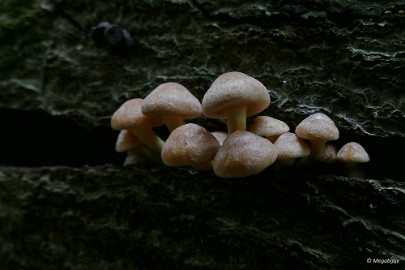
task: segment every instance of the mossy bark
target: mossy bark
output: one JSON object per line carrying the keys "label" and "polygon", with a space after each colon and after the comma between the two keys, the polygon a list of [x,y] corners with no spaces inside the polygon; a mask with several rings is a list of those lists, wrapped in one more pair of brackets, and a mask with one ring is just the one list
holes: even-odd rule
{"label": "mossy bark", "polygon": [[276,173],[270,170],[264,172],[260,178],[254,177],[235,180],[218,179],[211,173],[156,166],[150,167],[132,167],[102,166],[98,167],[69,168],[65,167],[41,168],[1,168],[0,183],[2,242],[0,266],[4,269],[27,267],[31,269],[57,269],[63,268],[98,269],[306,269],[352,268],[367,265],[367,258],[397,258],[403,262],[405,245],[403,215],[405,209],[403,192],[405,184],[393,181],[365,180],[335,176],[316,176],[303,173]]}
{"label": "mossy bark", "polygon": [[[360,3],[336,1],[299,3],[246,1],[152,1],[136,2],[120,1],[96,5],[92,2],[37,1],[22,7],[11,0],[7,0],[2,4],[5,14],[1,19],[0,96],[1,107],[41,109],[53,114],[75,116],[83,124],[95,126],[106,125],[113,111],[124,101],[131,97],[142,97],[161,83],[169,81],[181,82],[200,99],[213,80],[222,73],[235,70],[244,72],[260,80],[270,90],[272,102],[266,113],[282,118],[293,126],[310,113],[320,110],[326,112],[343,128],[355,133],[382,136],[405,136],[403,91],[405,66],[404,61],[404,7],[400,0],[382,4],[378,1],[368,1]],[[91,29],[101,21],[108,21],[125,27],[137,42],[130,48],[115,47],[89,38]]]}

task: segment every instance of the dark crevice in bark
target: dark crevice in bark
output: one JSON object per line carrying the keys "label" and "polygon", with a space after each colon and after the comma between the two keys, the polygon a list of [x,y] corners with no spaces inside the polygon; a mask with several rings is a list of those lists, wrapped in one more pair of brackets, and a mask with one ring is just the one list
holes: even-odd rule
{"label": "dark crevice in bark", "polygon": [[0,164],[18,166],[44,166],[61,165],[72,166],[95,165],[110,163],[117,163],[121,162],[122,156],[115,152],[114,147],[117,133],[107,127],[103,127],[90,129],[76,124],[71,120],[64,117],[52,116],[44,112],[38,111],[24,111],[20,110],[0,109],[1,140],[0,147],[1,151],[0,160]]}
{"label": "dark crevice in bark", "polygon": [[[75,123],[70,119],[50,115],[40,111],[30,112],[19,110],[2,109],[0,113],[0,124],[2,128],[1,136],[1,147],[0,164],[18,166],[50,166],[55,165],[76,166],[110,164],[121,164],[126,155],[116,153],[114,147],[118,132],[113,130],[109,127],[103,127],[88,129]],[[386,138],[363,136],[356,136],[347,131],[342,131],[340,140],[334,143],[340,148],[345,142],[354,141],[361,143],[370,154],[371,162],[360,166],[364,168],[367,178],[381,179],[388,178],[402,181],[404,177],[401,167],[405,162],[403,155],[405,151],[404,138]],[[343,164],[327,165],[316,163],[308,169],[320,174],[345,174]],[[160,128],[156,131],[164,140],[168,134],[166,128]]]}

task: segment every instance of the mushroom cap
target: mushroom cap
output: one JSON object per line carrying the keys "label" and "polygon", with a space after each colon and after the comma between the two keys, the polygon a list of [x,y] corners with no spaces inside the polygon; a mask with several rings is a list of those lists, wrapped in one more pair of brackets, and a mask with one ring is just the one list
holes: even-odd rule
{"label": "mushroom cap", "polygon": [[189,123],[175,129],[168,137],[162,149],[161,156],[164,164],[170,166],[191,166],[199,168],[200,167],[213,159],[220,146],[220,145],[216,138],[204,128],[194,123]]}
{"label": "mushroom cap", "polygon": [[123,103],[113,115],[111,119],[111,127],[116,130],[119,130],[135,128],[141,126],[158,126],[162,125],[161,120],[150,116],[146,116],[142,113],[141,108],[144,99],[138,98],[134,98]]}
{"label": "mushroom cap", "polygon": [[308,144],[302,139],[298,137],[293,133],[289,132],[288,132],[281,134],[275,142],[274,145],[277,149],[278,151],[278,159],[295,158],[304,157],[310,155],[310,148]]}
{"label": "mushroom cap", "polygon": [[342,146],[342,148],[338,151],[337,156],[337,160],[342,162],[351,163],[364,163],[370,161],[370,158],[368,154],[364,148],[358,143],[354,142],[349,142]]}
{"label": "mushroom cap", "polygon": [[221,131],[214,131],[210,133],[217,139],[220,144],[221,146],[226,138],[227,138],[228,134],[228,133]]}
{"label": "mushroom cap", "polygon": [[118,152],[123,152],[136,148],[141,145],[141,142],[140,141],[131,131],[127,130],[121,130],[119,134],[116,142],[115,149]]}
{"label": "mushroom cap", "polygon": [[216,175],[222,177],[228,178],[243,177],[259,173],[272,164],[277,159],[277,149],[270,141],[247,131],[236,131],[227,137],[218,151],[213,161],[213,168]]}
{"label": "mushroom cap", "polygon": [[318,161],[325,163],[332,163],[336,162],[337,154],[337,150],[336,146],[330,143],[326,143],[322,151],[318,157],[317,158]]}
{"label": "mushroom cap", "polygon": [[322,113],[316,113],[309,116],[302,121],[296,128],[295,133],[298,137],[309,140],[314,140],[331,141],[339,139],[339,131],[336,126],[332,119],[331,119],[326,115]]}
{"label": "mushroom cap", "polygon": [[270,102],[270,97],[265,86],[257,80],[243,73],[234,71],[220,75],[212,84],[205,94],[202,101],[202,106],[203,112],[207,117],[224,119],[228,113],[230,111],[234,108],[242,106],[247,106],[246,115],[248,116],[259,113],[269,106]]}
{"label": "mushroom cap", "polygon": [[249,130],[253,133],[257,135],[266,137],[271,136],[277,136],[289,131],[289,126],[284,122],[275,118],[274,118],[267,116],[259,116],[254,119],[254,120]]}
{"label": "mushroom cap", "polygon": [[146,115],[157,116],[165,116],[178,115],[185,119],[192,119],[200,116],[202,111],[201,103],[199,101],[190,91],[180,84],[172,82],[168,82],[160,85],[151,92],[144,100],[142,106],[142,113]]}

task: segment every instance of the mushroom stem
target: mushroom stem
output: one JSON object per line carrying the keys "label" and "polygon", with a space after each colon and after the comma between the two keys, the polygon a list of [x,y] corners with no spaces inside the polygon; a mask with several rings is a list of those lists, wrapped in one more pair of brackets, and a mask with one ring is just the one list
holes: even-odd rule
{"label": "mushroom stem", "polygon": [[162,118],[163,122],[167,127],[170,133],[178,127],[183,125],[185,124],[183,118],[178,116],[172,115],[174,116],[165,116]]}
{"label": "mushroom stem", "polygon": [[326,141],[322,140],[310,140],[309,143],[310,143],[311,151],[310,155],[305,157],[304,157],[297,162],[297,166],[298,168],[302,168],[306,167],[310,164],[313,163],[322,152],[324,147],[326,143]]}
{"label": "mushroom stem", "polygon": [[312,140],[310,141],[311,149],[311,153],[309,157],[308,158],[312,159],[316,159],[322,152],[326,143],[326,141],[322,140]]}
{"label": "mushroom stem", "polygon": [[246,109],[248,109],[244,106],[240,107],[238,107],[232,110],[227,114],[227,118],[228,134],[231,134],[236,131],[239,130],[245,131],[246,129]]}
{"label": "mushroom stem", "polygon": [[124,161],[123,166],[136,165],[145,163],[149,161],[156,163],[162,163],[160,156],[160,155],[154,152],[144,145],[141,145],[141,146],[135,149],[131,149],[127,151],[127,156],[125,160]]}
{"label": "mushroom stem", "polygon": [[142,147],[141,145],[139,152],[142,157],[144,157],[147,161],[151,161],[152,162],[161,164],[162,162],[160,155],[160,154],[157,153],[151,150],[147,147],[143,145]]}
{"label": "mushroom stem", "polygon": [[365,178],[365,173],[363,169],[363,168],[360,167],[358,163],[351,162],[347,162],[345,165],[346,168],[345,168],[347,175],[347,176],[351,177],[360,178]]}
{"label": "mushroom stem", "polygon": [[136,165],[141,164],[145,162],[145,159],[137,152],[139,151],[128,150],[127,155],[123,163],[124,168],[125,166]]}
{"label": "mushroom stem", "polygon": [[142,127],[140,128],[132,128],[131,130],[138,138],[142,143],[150,149],[155,152],[160,153],[164,143],[164,141],[155,134],[151,128],[146,127]]}
{"label": "mushroom stem", "polygon": [[282,158],[284,159],[279,159],[277,160],[279,164],[283,167],[291,167],[294,163],[296,159],[297,158]]}

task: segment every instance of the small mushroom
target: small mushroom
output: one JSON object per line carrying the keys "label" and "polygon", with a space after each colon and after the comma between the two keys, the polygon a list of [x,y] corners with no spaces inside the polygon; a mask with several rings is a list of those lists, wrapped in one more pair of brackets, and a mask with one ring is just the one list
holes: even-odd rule
{"label": "small mushroom", "polygon": [[161,118],[163,122],[168,128],[170,132],[182,125],[184,125],[184,120],[196,118],[200,116],[202,111],[201,104],[199,101],[190,91],[180,84],[172,82],[168,82],[160,85],[151,92],[144,100],[142,106],[142,113],[146,115]]}
{"label": "small mushroom", "polygon": [[290,166],[294,163],[297,158],[301,158],[310,155],[310,148],[308,144],[302,139],[298,137],[293,133],[287,132],[280,135],[274,144],[278,151],[278,155],[277,160],[284,166]]}
{"label": "small mushroom", "polygon": [[216,138],[204,128],[194,123],[189,123],[179,127],[172,132],[167,139],[162,149],[161,156],[164,164],[170,166],[191,166],[197,169],[203,169],[207,170],[212,168],[212,160],[219,149],[220,145]]}
{"label": "small mushroom", "polygon": [[125,166],[144,163],[146,159],[142,156],[141,152],[142,144],[140,140],[129,130],[121,130],[119,134],[116,142],[115,149],[118,152],[127,152],[127,156],[125,160],[124,161],[123,166]]}
{"label": "small mushroom", "polygon": [[329,164],[334,163],[337,161],[337,150],[336,146],[330,143],[326,143],[323,150],[317,158],[318,161]]}
{"label": "small mushroom", "polygon": [[251,125],[249,131],[259,136],[261,136],[265,137],[271,141],[273,143],[275,142],[278,137],[280,135],[289,131],[289,126],[284,122],[275,118],[274,118],[267,116],[257,116]]}
{"label": "small mushroom", "polygon": [[220,177],[229,178],[244,177],[260,173],[269,166],[274,163],[277,157],[277,149],[270,141],[247,131],[236,131],[227,137],[218,151],[213,161],[213,168],[216,175]]}
{"label": "small mushroom", "polygon": [[133,165],[142,164],[146,162],[146,160],[139,151],[130,150],[127,152],[127,156],[124,161],[123,164],[124,167],[127,166]]}
{"label": "small mushroom", "polygon": [[220,144],[221,146],[226,138],[227,138],[228,134],[226,132],[220,131],[214,131],[210,133],[217,139]]}
{"label": "small mushroom", "polygon": [[129,130],[121,130],[118,136],[116,143],[115,150],[118,152],[123,152],[127,151],[127,156],[125,160],[123,165],[125,166],[144,163],[149,161],[156,163],[161,163],[160,156],[156,152],[152,152],[149,148],[142,144],[140,140]]}
{"label": "small mushroom", "polygon": [[130,130],[142,143],[155,152],[160,153],[162,147],[164,142],[153,132],[152,127],[154,127],[162,125],[161,120],[153,117],[142,115],[141,108],[143,100],[139,98],[134,98],[123,103],[119,108],[113,115],[111,119],[111,127],[115,130]]}
{"label": "small mushroom", "polygon": [[332,119],[331,119],[326,115],[322,113],[316,113],[311,115],[306,118],[296,127],[295,134],[299,137],[310,141],[311,148],[311,152],[310,159],[316,159],[322,151],[326,142],[331,141],[337,140],[339,137],[339,131],[336,126]]}
{"label": "small mushroom", "polygon": [[203,97],[202,104],[203,113],[208,117],[218,119],[227,119],[228,134],[230,134],[237,130],[246,130],[246,117],[252,115],[259,113],[269,106],[270,102],[270,97],[265,86],[260,82],[252,77],[240,72],[230,72],[221,75],[214,81]]}
{"label": "small mushroom", "polygon": [[115,149],[118,152],[123,152],[127,151],[131,149],[134,149],[140,146],[141,144],[140,140],[130,131],[128,130],[121,130],[119,134],[116,142]]}
{"label": "small mushroom", "polygon": [[349,176],[364,178],[364,172],[357,164],[361,163],[365,163],[370,161],[370,157],[366,151],[359,143],[353,142],[349,142],[342,146],[342,148],[338,151],[337,156],[337,160],[345,163],[347,168],[349,172]]}

